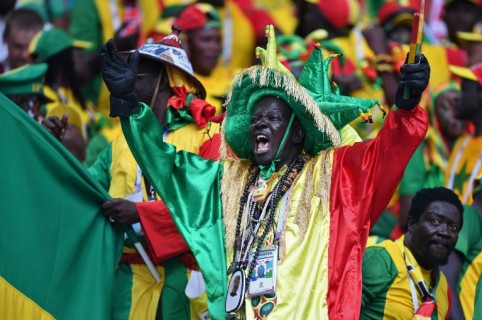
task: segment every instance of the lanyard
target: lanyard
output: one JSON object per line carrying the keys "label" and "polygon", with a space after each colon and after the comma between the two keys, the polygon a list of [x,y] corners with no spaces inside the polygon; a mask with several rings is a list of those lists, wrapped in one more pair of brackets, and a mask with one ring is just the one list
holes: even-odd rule
{"label": "lanyard", "polygon": [[407,269],[407,271],[409,279],[411,294],[414,309],[414,313],[416,313],[419,307],[419,303],[417,295],[417,293],[413,279]]}

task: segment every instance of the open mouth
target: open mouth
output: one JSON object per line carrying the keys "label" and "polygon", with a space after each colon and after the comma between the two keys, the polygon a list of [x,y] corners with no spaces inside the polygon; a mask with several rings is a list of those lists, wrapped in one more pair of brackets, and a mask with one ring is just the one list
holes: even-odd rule
{"label": "open mouth", "polygon": [[270,146],[270,143],[267,137],[263,135],[257,135],[256,138],[256,148],[255,152],[259,154],[262,153],[264,153],[268,151]]}

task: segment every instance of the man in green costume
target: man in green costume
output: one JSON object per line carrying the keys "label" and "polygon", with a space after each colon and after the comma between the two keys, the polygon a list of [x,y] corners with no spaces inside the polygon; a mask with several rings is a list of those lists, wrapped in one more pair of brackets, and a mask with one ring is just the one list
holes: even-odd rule
{"label": "man in green costume", "polygon": [[[258,54],[263,65],[256,65],[245,70],[235,78],[226,103],[227,111],[223,126],[222,160],[216,162],[205,160],[186,152],[177,152],[174,146],[162,142],[162,131],[147,106],[126,101],[111,104],[111,115],[121,115],[124,134],[135,158],[169,209],[178,229],[195,255],[206,283],[210,316],[214,319],[222,319],[227,316],[253,319],[320,318],[358,319],[361,291],[361,260],[369,230],[389,201],[413,152],[425,135],[427,124],[425,112],[417,105],[429,79],[430,68],[424,56],[418,56],[419,63],[403,67],[400,87],[397,92],[397,110],[389,114],[378,138],[341,148],[339,130],[361,113],[366,111],[377,101],[341,96],[328,78],[329,58],[323,61],[320,50],[314,50],[303,70],[298,81],[277,62],[274,32],[270,27],[267,51],[258,47]],[[131,94],[136,65],[121,64],[114,49],[105,46],[103,56],[104,79],[111,92],[116,92],[119,99]],[[410,99],[403,99],[403,87],[410,87]],[[292,288],[301,285],[305,289],[296,291]],[[389,174],[385,171],[387,163],[391,165]],[[112,72],[113,62],[119,73]],[[170,245],[157,241],[156,246]]]}

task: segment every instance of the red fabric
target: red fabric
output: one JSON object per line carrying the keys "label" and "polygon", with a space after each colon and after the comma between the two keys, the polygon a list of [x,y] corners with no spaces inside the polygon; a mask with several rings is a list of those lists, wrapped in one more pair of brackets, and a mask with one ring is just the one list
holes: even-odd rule
{"label": "red fabric", "polygon": [[265,37],[265,29],[267,25],[273,25],[276,29],[276,24],[274,19],[270,16],[268,12],[262,9],[256,7],[252,0],[233,0],[232,3],[235,3],[241,10],[248,19],[254,30],[255,35],[257,43],[261,43]]}
{"label": "red fabric", "polygon": [[464,67],[466,66],[467,58],[467,53],[463,50],[459,48],[452,47],[448,47],[447,49],[446,47],[447,60],[449,65],[452,65]]}
{"label": "red fabric", "polygon": [[179,232],[165,204],[161,201],[154,201],[152,202],[140,202],[136,204],[142,227],[147,239],[151,253],[155,261],[163,261],[170,258],[189,251],[189,249],[183,238]]}
{"label": "red fabric", "polygon": [[358,319],[360,310],[362,289],[361,272],[362,260],[370,228],[377,220],[388,204],[403,174],[405,168],[413,153],[425,136],[428,120],[425,112],[422,108],[418,107],[411,111],[399,110],[389,113],[377,137],[372,140],[355,144],[350,147],[344,147],[336,150],[334,155],[330,201],[331,216],[330,225],[330,239],[328,251],[328,293],[327,300],[329,319]]}
{"label": "red fabric", "polygon": [[[132,253],[127,253],[123,252],[121,258],[119,262],[119,264],[145,264],[145,262],[141,256],[138,252]],[[158,265],[161,265],[161,262],[156,261],[156,258],[152,255],[151,251],[147,253],[151,261],[152,261]]]}
{"label": "red fabric", "polygon": [[204,27],[207,20],[204,12],[199,9],[196,5],[192,5],[187,7],[182,11],[180,15],[172,24],[181,27],[183,32],[186,32]]}
{"label": "red fabric", "polygon": [[432,314],[437,311],[436,302],[431,298],[426,298],[422,303],[420,307],[417,311],[415,315],[418,316],[417,319],[425,319],[429,320],[432,318]]}
{"label": "red fabric", "polygon": [[210,118],[212,118],[215,114],[216,109],[214,107],[204,100],[199,99],[195,98],[189,105],[189,108],[197,126],[201,128],[205,128]]}
{"label": "red fabric", "polygon": [[[199,99],[194,96],[194,99],[190,103],[188,107],[193,117],[194,121],[198,127],[203,128],[207,125],[208,121],[214,116],[216,109],[205,100]],[[176,109],[181,109],[185,107],[186,100],[189,93],[186,88],[182,87],[172,87],[172,89],[174,96],[169,99],[168,102],[169,105]]]}
{"label": "red fabric", "polygon": [[227,112],[224,112],[220,114],[215,116],[211,117],[210,121],[216,123],[221,124],[225,117],[226,113]]}
{"label": "red fabric", "polygon": [[333,59],[331,60],[332,70],[333,74],[339,75],[340,74],[350,75],[356,72],[356,68],[352,61],[345,56],[343,68],[341,65],[341,63],[340,59]]}
{"label": "red fabric", "polygon": [[387,22],[388,18],[393,17],[396,13],[400,13],[408,12],[413,13],[417,11],[418,7],[413,6],[410,4],[406,6],[405,5],[401,5],[396,2],[387,2],[381,6],[378,12],[378,18],[379,22],[383,25]]}
{"label": "red fabric", "polygon": [[323,15],[334,27],[341,28],[346,26],[349,22],[350,10],[352,10],[346,0],[319,0],[318,5],[320,11]]}
{"label": "red fabric", "polygon": [[200,147],[200,151],[199,155],[204,158],[207,159],[214,160],[214,161],[218,159],[220,154],[219,150],[221,143],[221,135],[217,132],[212,138],[203,143],[204,144]]}
{"label": "red fabric", "polygon": [[186,98],[188,94],[187,90],[183,87],[170,87],[173,91],[174,95],[172,97],[168,99],[168,105],[169,105],[176,109],[181,109],[185,107],[185,104]]}
{"label": "red fabric", "polygon": [[473,73],[476,77],[478,82],[481,84],[482,84],[482,63],[480,63],[475,65],[474,65],[470,68]]}

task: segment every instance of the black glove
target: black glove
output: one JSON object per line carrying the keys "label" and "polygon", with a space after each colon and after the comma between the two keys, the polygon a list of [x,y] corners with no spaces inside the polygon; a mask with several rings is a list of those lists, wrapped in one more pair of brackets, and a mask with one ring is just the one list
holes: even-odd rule
{"label": "black glove", "polygon": [[101,59],[103,79],[110,93],[110,116],[114,117],[118,116],[123,117],[128,117],[138,106],[138,101],[137,96],[134,91],[134,86],[136,79],[138,62],[139,60],[139,52],[135,51],[131,56],[129,64],[121,57],[116,48],[114,41],[111,38],[101,49]]}
{"label": "black glove", "polygon": [[[423,54],[417,54],[415,58],[416,63],[410,64],[406,63],[400,68],[401,76],[399,86],[396,93],[395,103],[398,108],[406,110],[411,110],[419,104],[423,92],[427,86],[430,78],[430,66],[426,58]],[[408,99],[404,99],[404,93],[405,87],[409,88],[409,95]]]}

